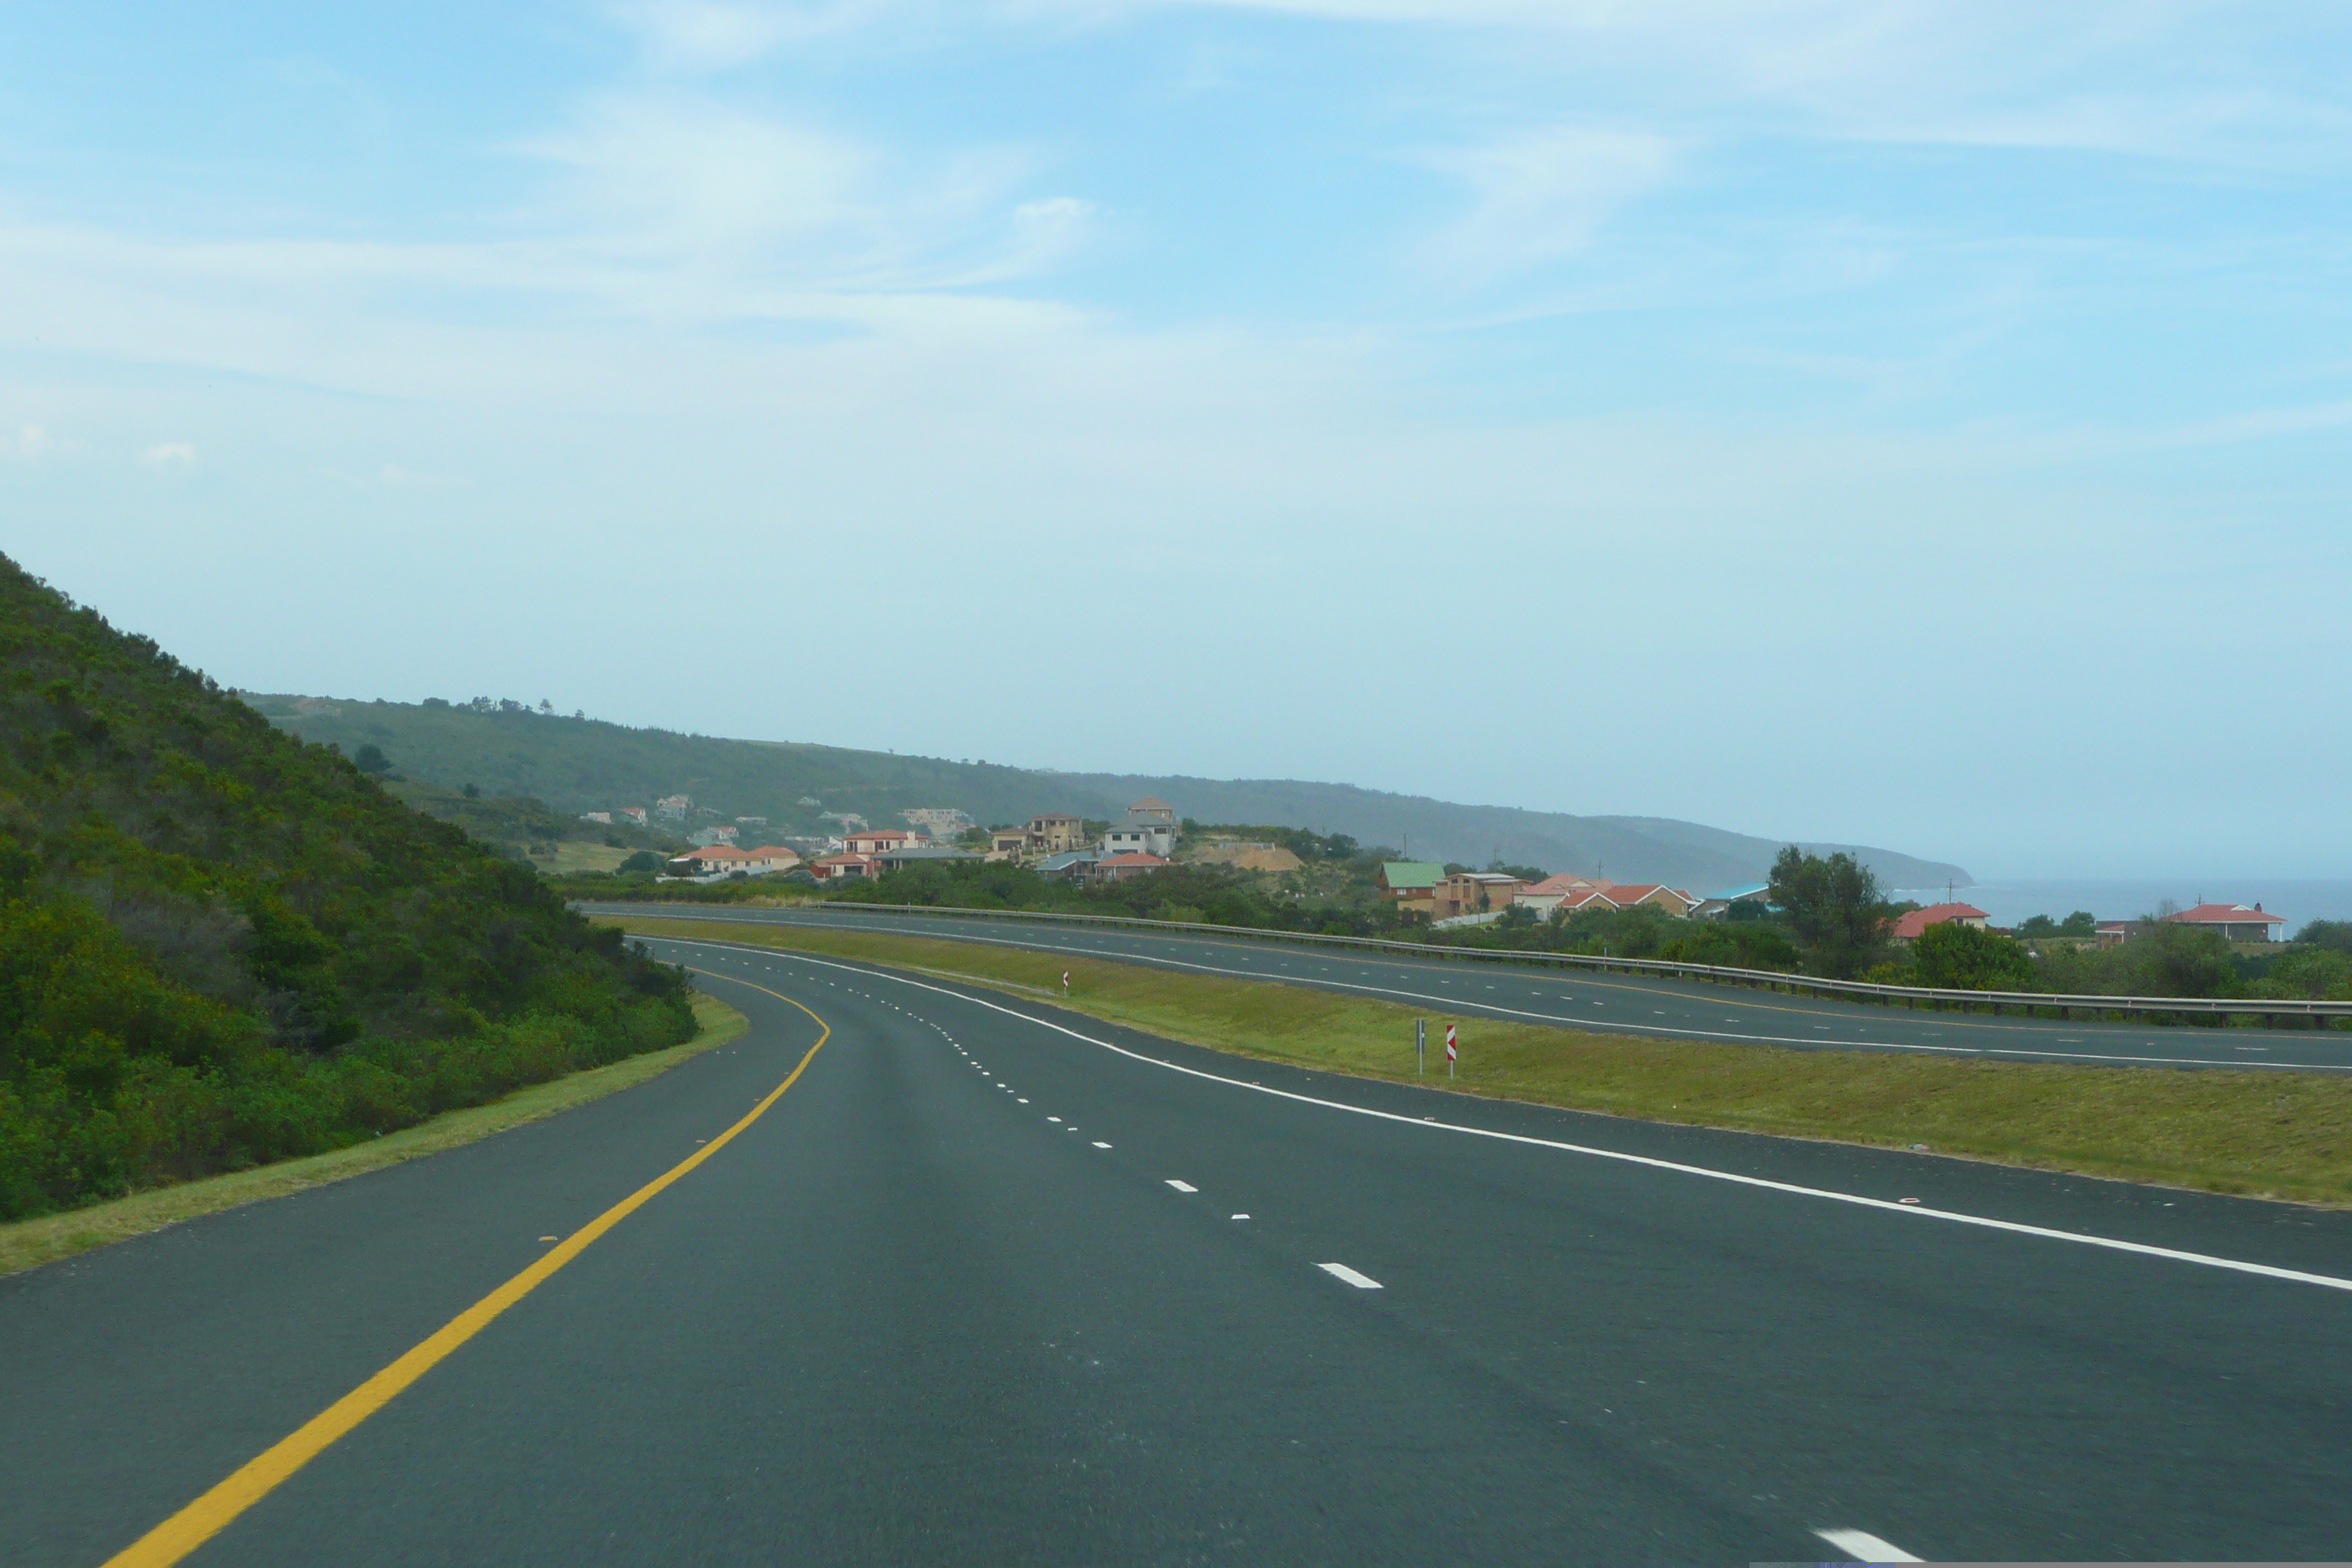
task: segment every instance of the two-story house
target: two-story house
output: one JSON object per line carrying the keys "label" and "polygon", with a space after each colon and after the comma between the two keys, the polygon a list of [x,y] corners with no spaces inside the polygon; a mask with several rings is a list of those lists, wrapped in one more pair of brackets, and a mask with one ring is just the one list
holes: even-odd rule
{"label": "two-story house", "polygon": [[1177,834],[1173,818],[1132,811],[1109,826],[1101,843],[1105,858],[1141,853],[1165,860],[1172,855]]}

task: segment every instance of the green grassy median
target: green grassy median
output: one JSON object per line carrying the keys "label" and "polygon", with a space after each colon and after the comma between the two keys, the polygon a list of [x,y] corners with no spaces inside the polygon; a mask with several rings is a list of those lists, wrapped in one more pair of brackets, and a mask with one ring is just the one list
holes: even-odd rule
{"label": "green grassy median", "polygon": [[700,1029],[690,1041],[525,1088],[492,1103],[448,1112],[420,1124],[337,1151],[156,1189],[55,1215],[0,1226],[0,1277],[225,1209],[285,1195],[477,1141],[641,1083],[695,1056],[739,1037],[748,1026],[744,1016],[721,1001],[698,994],[691,999]]}
{"label": "green grassy median", "polygon": [[[2053,1170],[2336,1206],[2352,1206],[2352,1083],[2347,1076],[2263,1070],[2194,1070],[2009,1063],[1904,1055],[1654,1040],[1455,1015],[1464,1050],[1456,1090],[1635,1118],[1885,1146],[1926,1144],[1934,1152]],[[1190,975],[1135,965],[932,939],[764,925],[629,918],[631,932],[806,951],[959,978],[1052,999],[1079,1013],[1234,1054],[1375,1078],[1413,1077],[1412,1019],[1430,1019],[1434,1087],[1445,1086],[1439,1047],[1446,1014],[1272,983]],[[1063,970],[1074,982],[1067,1004],[1059,1002]]]}

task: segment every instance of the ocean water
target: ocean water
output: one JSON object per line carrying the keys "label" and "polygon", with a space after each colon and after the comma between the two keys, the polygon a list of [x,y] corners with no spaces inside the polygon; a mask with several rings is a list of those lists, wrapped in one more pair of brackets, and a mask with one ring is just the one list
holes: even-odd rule
{"label": "ocean water", "polygon": [[[2088,910],[2100,920],[2131,919],[2149,911],[2167,898],[2184,909],[2200,902],[2260,904],[2265,911],[2282,916],[2288,921],[2280,935],[2290,938],[2307,921],[2317,919],[2352,920],[2352,879],[2241,879],[2184,877],[2163,879],[2086,880],[2021,880],[1977,884],[1958,889],[1954,896],[1986,910],[1996,925],[2011,926],[2036,913],[2045,913],[2061,920],[2075,910]],[[1945,901],[1946,889],[1897,889],[1891,896],[1927,903]]]}

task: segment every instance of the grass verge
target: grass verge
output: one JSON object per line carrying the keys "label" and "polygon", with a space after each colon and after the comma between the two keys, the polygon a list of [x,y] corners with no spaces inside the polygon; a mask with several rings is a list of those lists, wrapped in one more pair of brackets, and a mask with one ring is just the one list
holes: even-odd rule
{"label": "grass verge", "polygon": [[[2352,1079],[2326,1074],[2032,1064],[1648,1039],[1446,1014],[1272,983],[1191,975],[1109,962],[921,938],[800,928],[631,918],[632,932],[794,949],[912,969],[1053,998],[1074,1011],[1220,1051],[1384,1079],[1412,1078],[1412,1019],[1430,1019],[1432,1065],[1442,1074],[1442,1025],[1458,1022],[1464,1053],[1455,1090],[1641,1119],[1883,1146],[1927,1145],[1933,1152],[2050,1170],[2352,1208]],[[1059,976],[1066,968],[1074,981],[1068,1002],[1059,1002]]]}
{"label": "grass verge", "polygon": [[688,1042],[526,1088],[492,1103],[446,1113],[420,1124],[341,1150],[156,1189],[63,1213],[0,1226],[0,1277],[226,1209],[289,1194],[477,1141],[527,1122],[537,1121],[647,1080],[693,1057],[739,1037],[748,1026],[742,1013],[698,992],[691,998],[700,1031]]}

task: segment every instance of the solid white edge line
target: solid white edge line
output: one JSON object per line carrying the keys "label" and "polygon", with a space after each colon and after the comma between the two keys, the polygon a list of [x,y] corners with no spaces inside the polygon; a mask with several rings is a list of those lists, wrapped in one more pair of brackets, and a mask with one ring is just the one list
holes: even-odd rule
{"label": "solid white edge line", "polygon": [[[1940,1046],[1872,1040],[1815,1042],[1807,1037],[1745,1034],[1671,1026],[1646,1026],[1531,1012],[1477,1001],[1332,980],[1323,985],[1431,1004],[1469,1008],[1558,1026],[1625,1033],[1643,1037],[1675,1036],[1702,1039],[1815,1048],[1833,1043],[1836,1048],[1863,1048],[1952,1055],[1991,1056],[2095,1063],[2141,1063],[2179,1067],[2201,1066],[2352,1073],[2352,1065],[2309,1062],[2268,1062],[2249,1065],[2231,1058],[2201,1058],[2085,1052],[2069,1053],[2016,1047]],[[1119,950],[1063,948],[1058,950],[1119,962],[1168,966],[1265,982],[1258,973]],[[1039,949],[1015,942],[974,935],[924,932],[938,939],[1003,946],[1033,952]],[[815,930],[841,930],[840,926],[811,921],[765,921],[750,922]],[[727,917],[702,915],[642,917],[723,922]]]}
{"label": "solid white edge line", "polygon": [[[1327,1100],[1232,1079],[1155,1058],[984,999],[910,978],[794,953],[801,962],[895,981],[1020,1019],[1134,1060],[1236,1089],[1413,1127],[1570,1152],[1771,1191],[1837,1202],[1897,1215],[1927,1218],[2352,1292],[2352,1279],[2177,1249],[1776,1181],[1629,1152],[1466,1125],[1447,1123]],[[726,945],[687,939],[653,939],[711,946]]]}
{"label": "solid white edge line", "polygon": [[1917,1563],[1925,1561],[1869,1532],[1857,1530],[1839,1528],[1814,1530],[1813,1534],[1864,1563]]}
{"label": "solid white edge line", "polygon": [[1360,1289],[1383,1289],[1381,1283],[1342,1263],[1324,1262],[1316,1266],[1320,1269]]}

